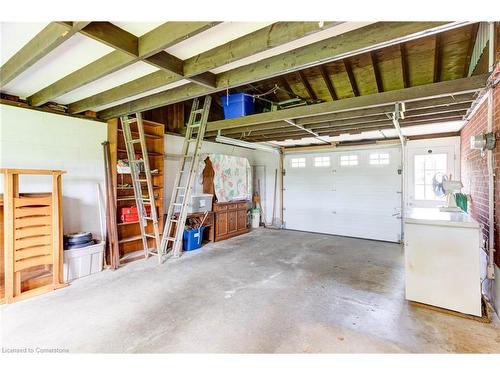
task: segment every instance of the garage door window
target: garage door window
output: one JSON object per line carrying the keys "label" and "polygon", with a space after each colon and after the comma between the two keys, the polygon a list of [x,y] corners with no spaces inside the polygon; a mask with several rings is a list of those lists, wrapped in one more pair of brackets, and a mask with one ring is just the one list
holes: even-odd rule
{"label": "garage door window", "polygon": [[292,158],[291,161],[291,167],[294,168],[305,168],[306,164],[306,159],[304,158]]}
{"label": "garage door window", "polygon": [[356,155],[342,155],[340,158],[340,165],[345,167],[350,166],[354,166],[358,165],[358,156]]}
{"label": "garage door window", "polygon": [[447,154],[441,154],[415,155],[414,163],[415,169],[415,200],[442,200],[443,198],[436,197],[436,196],[433,190],[433,178],[438,172],[445,174],[447,169]]}
{"label": "garage door window", "polygon": [[369,157],[369,164],[372,165],[388,165],[389,163],[389,154],[387,153],[371,153]]}
{"label": "garage door window", "polygon": [[330,157],[328,156],[323,156],[319,157],[315,157],[314,160],[314,167],[329,167],[330,165]]}

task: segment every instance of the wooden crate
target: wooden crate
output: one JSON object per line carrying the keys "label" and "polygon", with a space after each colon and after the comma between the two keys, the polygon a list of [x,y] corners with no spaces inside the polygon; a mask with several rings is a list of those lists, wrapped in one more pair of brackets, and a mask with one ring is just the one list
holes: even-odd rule
{"label": "wooden crate", "polygon": [[[2,201],[2,212],[0,218],[3,222],[3,231],[0,235],[3,239],[4,248],[0,262],[2,266],[0,296],[2,303],[10,303],[66,286],[63,280],[62,204],[61,189],[61,177],[64,172],[57,170],[0,169],[4,176],[4,195]],[[35,175],[52,175],[52,192],[44,193],[20,193],[19,188],[19,176],[24,174]]]}

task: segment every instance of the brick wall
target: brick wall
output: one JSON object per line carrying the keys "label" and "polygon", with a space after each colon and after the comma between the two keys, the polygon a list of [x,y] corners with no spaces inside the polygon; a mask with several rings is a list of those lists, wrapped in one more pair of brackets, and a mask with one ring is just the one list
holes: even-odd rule
{"label": "brick wall", "polygon": [[[471,198],[469,211],[473,217],[483,225],[483,232],[484,236],[488,236],[488,189],[486,156],[482,157],[480,150],[470,150],[470,136],[477,135],[485,133],[487,128],[487,101],[485,101],[461,131],[461,174],[465,192],[470,194]],[[494,151],[495,191],[495,246],[497,250],[495,256],[496,264],[500,267],[500,141],[497,140],[497,146]],[[494,101],[494,133],[500,133],[500,87],[497,86],[493,95]]]}

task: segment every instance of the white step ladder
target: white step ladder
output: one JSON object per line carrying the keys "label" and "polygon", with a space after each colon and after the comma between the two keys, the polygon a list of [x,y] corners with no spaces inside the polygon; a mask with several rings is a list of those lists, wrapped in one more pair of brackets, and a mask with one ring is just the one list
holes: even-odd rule
{"label": "white step ladder", "polygon": [[[171,251],[174,257],[180,256],[182,250],[181,247],[190,198],[198,167],[201,148],[203,141],[211,103],[211,96],[205,96],[203,107],[199,108],[199,102],[198,98],[194,99],[193,104],[187,125],[180,163],[180,167],[175,180],[168,211],[161,244],[161,255],[167,254],[169,243],[172,243]],[[174,225],[176,229],[173,235],[171,235]],[[174,217],[178,209],[178,214],[176,220]]]}
{"label": "white step ladder", "polygon": [[[138,212],[139,222],[144,250],[146,259],[151,255],[156,255],[161,263],[160,248],[160,234],[151,173],[143,125],[142,118],[140,113],[136,113],[135,117],[127,116],[121,116],[121,122],[130,169],[135,200]],[[137,123],[137,130],[140,138],[133,138],[130,124]],[[148,221],[152,222],[153,233],[147,233],[147,227]],[[155,243],[155,247],[150,249],[148,243],[148,239],[154,239]],[[143,188],[142,183],[146,183],[147,195],[143,195]],[[140,153],[135,150],[135,144],[140,144]],[[146,204],[150,206],[150,213],[148,214],[145,208]],[[141,165],[144,167],[141,173]],[[140,158],[135,158],[137,154]]]}

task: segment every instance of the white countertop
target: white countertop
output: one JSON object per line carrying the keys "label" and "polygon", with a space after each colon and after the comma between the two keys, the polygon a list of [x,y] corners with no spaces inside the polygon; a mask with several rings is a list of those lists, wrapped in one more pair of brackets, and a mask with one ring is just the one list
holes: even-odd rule
{"label": "white countertop", "polygon": [[468,214],[464,212],[442,212],[437,208],[411,208],[406,213],[404,222],[410,224],[421,224],[434,225],[458,227],[479,228],[479,223]]}

